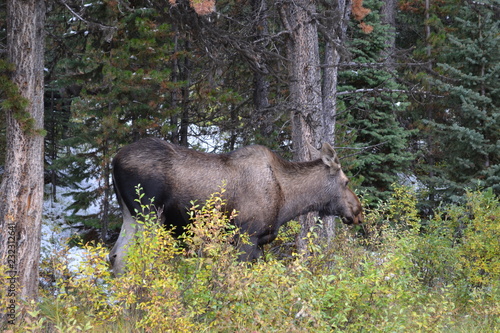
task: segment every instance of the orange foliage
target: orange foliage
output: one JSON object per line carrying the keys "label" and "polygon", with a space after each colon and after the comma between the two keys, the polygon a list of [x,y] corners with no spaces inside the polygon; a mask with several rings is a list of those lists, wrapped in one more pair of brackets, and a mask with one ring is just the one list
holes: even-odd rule
{"label": "orange foliage", "polygon": [[371,11],[370,9],[363,7],[363,0],[353,0],[352,5],[352,13],[354,17],[356,20],[361,22],[359,26],[363,32],[367,33],[371,33],[373,30],[373,26],[367,24],[362,21]]}
{"label": "orange foliage", "polygon": [[[198,15],[207,15],[215,11],[215,0],[190,0],[190,5],[195,11]],[[168,0],[169,2],[172,6],[176,6],[177,4],[177,0]]]}
{"label": "orange foliage", "polygon": [[198,15],[207,15],[215,11],[215,0],[190,0],[190,4],[191,6],[195,11]]}
{"label": "orange foliage", "polygon": [[352,15],[353,13],[355,19],[359,21],[363,20],[371,11],[372,10],[363,7],[363,0],[353,0],[352,7]]}
{"label": "orange foliage", "polygon": [[366,22],[361,22],[359,25],[359,26],[364,33],[368,34],[372,32],[374,28],[370,25],[365,23]]}

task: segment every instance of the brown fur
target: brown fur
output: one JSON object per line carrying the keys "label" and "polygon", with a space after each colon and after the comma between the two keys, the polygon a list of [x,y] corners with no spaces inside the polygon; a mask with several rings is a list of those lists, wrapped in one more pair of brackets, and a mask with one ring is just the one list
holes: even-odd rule
{"label": "brown fur", "polygon": [[116,192],[124,212],[124,224],[121,235],[110,254],[111,259],[118,274],[123,270],[124,250],[134,231],[129,224],[133,223],[132,213],[137,207],[135,200],[134,186],[140,183],[147,198],[155,198],[154,204],[164,212],[163,218],[167,224],[182,226],[188,222],[183,217],[192,200],[203,202],[225,182],[226,191],[225,195],[228,211],[235,209],[238,213],[235,224],[250,236],[251,245],[242,245],[242,260],[252,260],[260,255],[260,246],[274,240],[281,225],[294,217],[312,211],[318,211],[324,214],[341,216],[346,223],[359,223],[363,220],[361,205],[355,194],[347,187],[348,179],[342,171],[335,152],[328,144],[323,146],[320,159],[308,162],[291,162],[284,160],[264,146],[254,146],[244,147],[227,154],[208,154],[177,146],[158,139],[145,139],[124,148],[115,156],[113,172]]}

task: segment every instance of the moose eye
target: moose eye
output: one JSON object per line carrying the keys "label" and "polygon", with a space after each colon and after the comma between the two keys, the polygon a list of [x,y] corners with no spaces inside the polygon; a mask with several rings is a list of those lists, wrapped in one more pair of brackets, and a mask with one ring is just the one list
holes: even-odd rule
{"label": "moose eye", "polygon": [[348,186],[350,181],[348,179],[345,183],[345,187],[347,187]]}

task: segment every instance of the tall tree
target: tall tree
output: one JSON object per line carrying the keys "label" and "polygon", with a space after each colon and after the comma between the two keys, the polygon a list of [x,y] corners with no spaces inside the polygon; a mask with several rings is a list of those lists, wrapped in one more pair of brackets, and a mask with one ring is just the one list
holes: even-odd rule
{"label": "tall tree", "polygon": [[[41,0],[27,0],[23,1],[9,0],[7,4],[7,59],[13,66],[10,78],[17,88],[18,95],[13,92],[3,103],[2,108],[6,114],[7,128],[7,148],[5,172],[0,188],[0,229],[2,233],[0,237],[0,264],[7,265],[10,284],[2,287],[11,289],[8,294],[12,299],[11,303],[16,304],[18,299],[30,300],[36,299],[38,292],[38,272],[40,252],[43,187],[43,104],[44,86],[43,82],[44,54],[44,32],[45,2]],[[1,320],[9,322],[12,318],[3,311]]]}
{"label": "tall tree", "polygon": [[403,175],[409,175],[408,169],[413,158],[412,154],[408,151],[408,139],[412,132],[405,129],[401,124],[408,105],[406,94],[406,88],[396,81],[396,73],[392,59],[396,60],[391,55],[393,36],[390,25],[382,24],[381,9],[388,4],[377,0],[368,0],[363,3],[372,10],[364,21],[372,27],[372,32],[368,34],[360,30],[354,21],[349,30],[349,39],[347,43],[352,60],[347,68],[340,73],[339,86],[339,98],[348,116],[343,118],[342,127],[344,133],[351,133],[352,140],[357,146],[370,148],[364,149],[366,153],[356,156],[352,173],[357,174],[366,193],[365,199],[385,199],[389,195],[392,183],[398,182]]}
{"label": "tall tree", "polygon": [[483,3],[465,2],[455,18],[452,32],[447,35],[447,42],[439,57],[436,69],[441,76],[432,80],[439,94],[443,96],[441,103],[442,117],[434,119],[433,126],[439,142],[435,143],[440,149],[439,166],[436,174],[440,197],[456,200],[463,193],[465,188],[478,186],[491,187],[500,194],[500,103],[498,98],[500,90],[500,26],[498,1],[487,1]]}
{"label": "tall tree", "polygon": [[442,201],[460,201],[465,189],[480,186],[492,186],[498,192],[499,169],[498,154],[499,113],[498,109],[499,41],[498,1],[494,0],[481,2],[448,0],[441,2],[432,1],[418,2],[400,2],[401,8],[405,24],[402,30],[400,43],[411,43],[417,46],[414,52],[415,59],[423,61],[423,65],[416,70],[409,71],[411,79],[420,83],[423,93],[413,106],[415,122],[422,134],[416,138],[414,145],[421,154],[415,166],[415,172],[426,191],[425,196],[429,200],[421,207],[430,214],[433,208]]}
{"label": "tall tree", "polygon": [[383,4],[380,10],[381,18],[381,23],[385,25],[389,28],[389,32],[386,37],[385,48],[383,53],[385,62],[387,63],[389,67],[394,67],[393,60],[394,62],[394,54],[396,47],[395,39],[396,37],[396,0],[383,0]]}
{"label": "tall tree", "polygon": [[[310,160],[316,157],[315,148],[324,142],[335,142],[335,123],[337,115],[336,102],[338,67],[343,49],[345,34],[352,5],[350,1],[322,1],[318,4],[310,0],[300,1],[282,1],[280,8],[281,19],[288,36],[286,43],[288,65],[290,102],[294,159],[301,161]],[[297,245],[300,250],[305,250],[304,237],[315,223],[314,213],[301,218],[302,229],[297,238]],[[333,238],[334,228],[334,221],[331,217],[324,220],[323,238],[328,240]],[[353,6],[355,14],[360,21],[368,12],[362,6],[362,1],[354,1]]]}
{"label": "tall tree", "polygon": [[[263,137],[269,137],[272,131],[272,127],[268,110],[270,106],[269,99],[270,82],[266,79],[267,70],[265,66],[260,71],[258,70],[254,71],[254,90],[253,99],[255,110],[253,117],[257,123],[261,119],[264,121],[260,121],[259,134]],[[268,10],[267,0],[252,0],[252,13],[255,18],[254,29],[255,38],[265,45],[268,44],[266,37],[269,33],[267,17],[269,9]]]}
{"label": "tall tree", "polygon": [[[66,184],[74,188],[73,193],[75,200],[71,207],[74,213],[94,203],[101,207],[100,214],[89,216],[74,216],[74,221],[83,222],[86,227],[101,229],[101,238],[106,241],[112,195],[110,168],[112,157],[122,145],[130,143],[148,135],[167,137],[171,129],[169,118],[178,111],[170,105],[170,92],[184,83],[171,81],[169,61],[171,56],[172,44],[169,26],[161,21],[157,9],[144,7],[142,3],[135,3],[140,8],[134,9],[120,10],[118,3],[107,3],[97,2],[85,10],[78,6],[69,14],[79,18],[78,23],[67,27],[66,34],[81,36],[80,52],[73,52],[73,59],[59,64],[73,74],[72,81],[82,87],[80,95],[72,100],[73,120],[65,143],[75,149],[77,153],[65,154],[58,159],[56,165],[65,165],[68,171]],[[75,11],[100,19],[100,26],[89,34],[87,29],[92,29],[92,22]],[[99,187],[83,189],[79,187],[80,182],[90,178],[96,180]]]}

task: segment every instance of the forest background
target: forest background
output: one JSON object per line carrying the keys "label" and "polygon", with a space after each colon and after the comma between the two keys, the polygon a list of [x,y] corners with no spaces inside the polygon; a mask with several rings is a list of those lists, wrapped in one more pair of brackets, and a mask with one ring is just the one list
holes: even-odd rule
{"label": "forest background", "polygon": [[[48,3],[46,26],[45,89],[45,184],[51,184],[54,196],[58,186],[75,186],[74,212],[96,203],[101,207],[99,215],[82,219],[88,225],[101,230],[104,240],[117,208],[111,205],[110,161],[120,147],[146,136],[158,136],[174,142],[213,152],[225,152],[247,144],[265,144],[286,158],[300,160],[300,146],[294,143],[294,115],[310,107],[305,103],[299,106],[291,93],[291,68],[300,55],[286,53],[289,34],[282,20],[284,2],[246,1],[220,1],[203,16],[184,3],[172,6],[163,1],[129,2],[112,1],[86,2],[55,1]],[[320,60],[325,61],[326,44],[335,38],[338,64],[318,64],[323,73],[335,65],[338,71],[334,105],[326,111],[334,128],[318,140],[310,137],[310,143],[318,148],[323,140],[333,142],[354,185],[363,192],[368,203],[388,198],[392,183],[413,184],[418,190],[422,213],[429,214],[442,201],[460,202],[466,189],[493,187],[496,194],[500,191],[499,31],[497,2],[442,1],[433,3],[414,1],[365,1],[366,15],[360,22],[355,15],[344,16],[345,32],[327,28],[336,15],[333,3],[318,3],[313,18],[318,28]],[[77,188],[80,182],[91,177],[99,182],[98,189]],[[307,113],[307,125],[315,130],[323,125]],[[5,120],[1,124],[0,152],[5,152]],[[342,28],[342,19],[337,18],[334,28]],[[0,166],[5,157],[0,153]]]}
{"label": "forest background", "polygon": [[[289,159],[305,160],[324,140],[334,144],[342,160],[342,166],[368,209],[393,199],[395,184],[406,184],[415,191],[416,209],[421,220],[431,222],[441,204],[463,205],[468,201],[467,190],[487,189],[494,195],[500,193],[500,27],[500,3],[496,1],[420,1],[370,0],[349,2],[265,1],[89,1],[58,0],[46,2],[44,79],[45,167],[44,181],[50,188],[46,195],[56,199],[58,188],[72,188],[70,194],[74,199],[67,222],[81,229],[81,238],[112,242],[120,226],[118,207],[114,202],[110,173],[111,159],[120,147],[146,136],[157,136],[176,143],[212,152],[225,152],[247,144],[264,144]],[[0,113],[0,167],[4,165],[7,125],[4,112]],[[3,1],[0,5],[0,48],[6,48],[6,7]],[[91,216],[76,213],[96,204],[100,208]],[[10,71],[2,51],[1,69],[3,77]],[[6,86],[0,86],[2,102],[6,100]],[[89,188],[82,185],[90,180],[97,185]]]}

